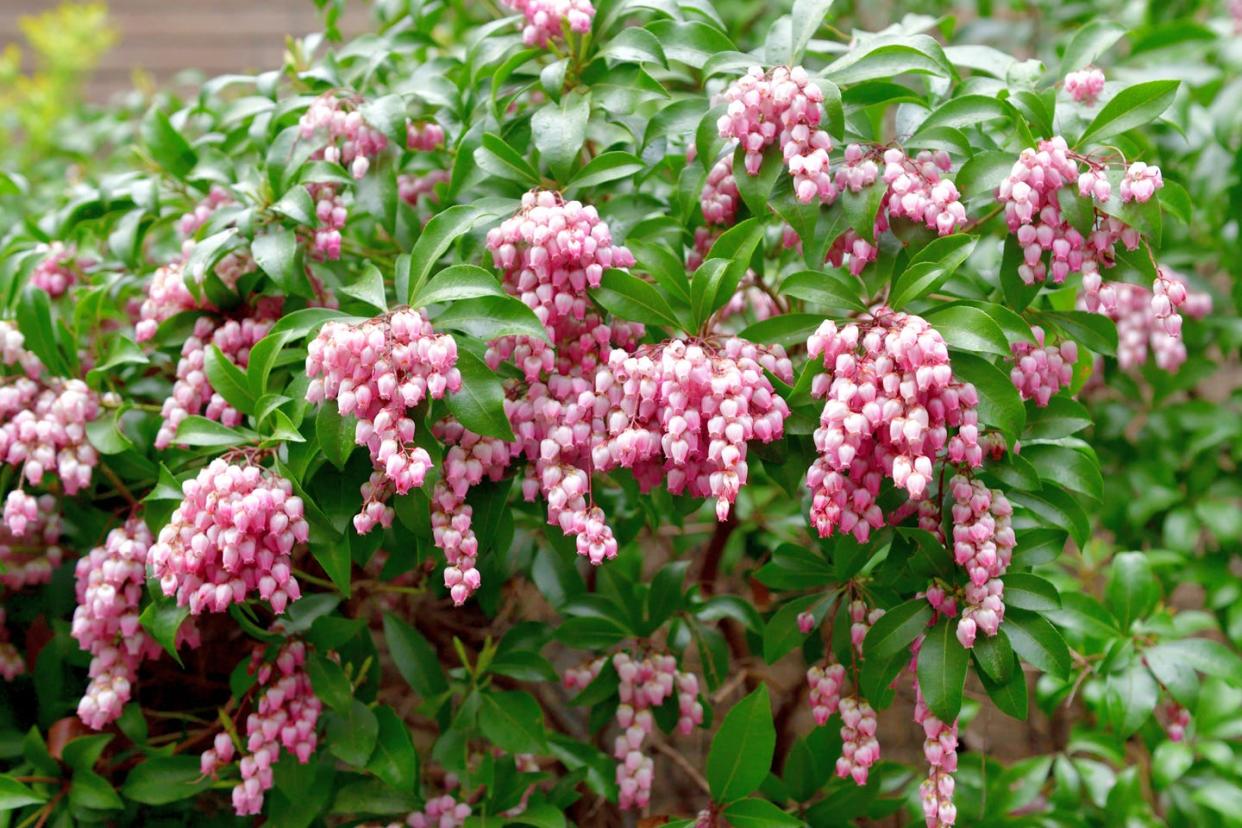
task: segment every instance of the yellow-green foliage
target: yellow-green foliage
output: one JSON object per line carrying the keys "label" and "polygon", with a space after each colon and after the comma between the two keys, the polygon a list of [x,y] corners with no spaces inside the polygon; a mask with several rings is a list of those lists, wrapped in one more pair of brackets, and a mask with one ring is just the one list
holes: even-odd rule
{"label": "yellow-green foliage", "polygon": [[29,51],[30,73],[23,72],[23,49],[15,43],[0,53],[0,136],[9,144],[15,137],[36,152],[48,144],[58,123],[80,103],[82,86],[102,57],[115,44],[116,32],[110,25],[106,3],[101,2],[67,3],[41,14],[22,17],[19,23]]}

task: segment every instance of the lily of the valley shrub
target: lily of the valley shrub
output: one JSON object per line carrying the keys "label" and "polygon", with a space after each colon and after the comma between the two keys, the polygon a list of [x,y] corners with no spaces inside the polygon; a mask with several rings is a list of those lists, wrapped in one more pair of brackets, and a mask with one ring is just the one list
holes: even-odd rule
{"label": "lily of the valley shrub", "polygon": [[1041,9],[1059,37],[911,15],[876,33],[827,0],[763,3],[506,0],[502,5],[378,2],[375,32],[339,43],[340,3],[325,3],[328,34],[291,42],[280,71],[213,78],[189,97],[81,114],[93,152],[76,142],[0,179],[7,229],[0,266],[0,478],[5,496],[0,542],[0,808],[12,825],[191,823],[458,825],[838,825],[887,819],[945,825],[1231,825],[1242,797],[1238,585],[1240,420],[1230,384],[1240,330],[1234,315],[1238,125],[1212,98],[1238,93],[1231,23],[1224,17],[1089,19]]}

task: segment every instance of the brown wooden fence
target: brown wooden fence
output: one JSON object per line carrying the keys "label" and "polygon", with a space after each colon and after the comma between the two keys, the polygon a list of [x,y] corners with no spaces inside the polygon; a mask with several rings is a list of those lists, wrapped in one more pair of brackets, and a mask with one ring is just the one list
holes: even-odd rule
{"label": "brown wooden fence", "polygon": [[[131,86],[134,70],[146,72],[158,82],[166,82],[182,70],[193,69],[210,75],[279,68],[286,35],[302,36],[318,29],[318,17],[312,0],[107,0],[113,25],[119,34],[116,46],[107,54],[88,88],[88,96],[97,102]],[[19,19],[23,16],[59,6],[59,0],[0,0],[0,46],[20,40]],[[358,32],[366,23],[368,12],[364,0],[350,0],[343,30]]]}

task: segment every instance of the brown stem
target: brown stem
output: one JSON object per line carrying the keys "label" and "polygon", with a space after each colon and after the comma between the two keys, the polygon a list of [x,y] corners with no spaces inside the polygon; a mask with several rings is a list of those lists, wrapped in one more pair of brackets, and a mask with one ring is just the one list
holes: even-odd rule
{"label": "brown stem", "polygon": [[714,590],[714,585],[719,573],[720,562],[730,536],[737,526],[736,509],[731,509],[725,521],[718,522],[703,557],[703,563],[700,570],[699,583],[704,595],[710,595]]}

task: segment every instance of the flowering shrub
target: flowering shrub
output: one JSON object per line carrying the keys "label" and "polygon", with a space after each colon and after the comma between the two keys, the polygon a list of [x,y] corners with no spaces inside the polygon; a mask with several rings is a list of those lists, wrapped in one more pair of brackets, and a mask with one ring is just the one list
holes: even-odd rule
{"label": "flowering shrub", "polygon": [[547,0],[470,4],[377,2],[375,31],[344,44],[335,30],[342,3],[324,1],[326,33],[291,42],[280,71],[213,78],[186,101],[159,95],[142,110],[84,111],[40,162],[1,174],[0,377],[0,809],[7,824],[350,824],[432,826],[673,824],[703,826],[1236,824],[1242,793],[1239,417],[1237,292],[1227,269],[1238,260],[1238,50],[1225,7],[1176,20],[1164,3],[1124,11],[1128,27],[1053,4],[1014,25],[909,15],[881,30],[826,0],[780,4]]}

